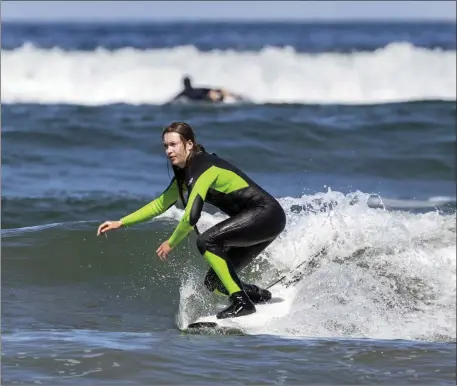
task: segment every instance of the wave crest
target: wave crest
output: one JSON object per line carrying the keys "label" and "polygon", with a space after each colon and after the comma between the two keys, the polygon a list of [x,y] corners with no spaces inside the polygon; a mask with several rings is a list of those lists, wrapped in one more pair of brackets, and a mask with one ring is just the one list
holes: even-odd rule
{"label": "wave crest", "polygon": [[203,52],[192,46],[183,46],[167,49],[140,50],[132,48],[124,48],[113,51],[100,48],[94,51],[66,51],[59,48],[41,49],[28,44],[13,50],[2,50],[2,101],[8,103],[62,103],[88,105],[100,105],[116,103],[139,104],[162,104],[181,90],[181,76],[190,73],[196,85],[212,85],[229,89],[247,96],[256,103],[329,103],[352,104],[379,103],[419,100],[456,100],[456,52],[416,47],[408,43],[393,43],[372,52],[334,53],[309,54],[296,52],[292,47],[268,47],[256,52],[239,52],[231,50]]}

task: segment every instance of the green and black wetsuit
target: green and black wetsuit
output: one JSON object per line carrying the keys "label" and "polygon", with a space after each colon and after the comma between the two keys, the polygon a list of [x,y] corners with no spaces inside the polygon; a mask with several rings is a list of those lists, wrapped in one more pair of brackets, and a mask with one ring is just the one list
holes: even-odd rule
{"label": "green and black wetsuit", "polygon": [[[273,241],[285,228],[286,220],[285,213],[277,200],[254,182],[235,166],[217,156],[202,151],[192,155],[184,176],[183,189],[187,190],[187,203],[184,215],[169,240],[170,246],[175,247],[187,236],[199,220],[203,206],[205,202],[213,205],[230,217],[214,226],[198,236],[197,247],[211,267],[205,279],[205,284],[211,292],[217,289],[221,292],[231,294],[242,290],[243,285],[236,273],[247,265]],[[179,199],[178,185],[175,178],[161,196],[144,207],[122,219],[122,223],[127,226],[152,218],[164,212]]]}

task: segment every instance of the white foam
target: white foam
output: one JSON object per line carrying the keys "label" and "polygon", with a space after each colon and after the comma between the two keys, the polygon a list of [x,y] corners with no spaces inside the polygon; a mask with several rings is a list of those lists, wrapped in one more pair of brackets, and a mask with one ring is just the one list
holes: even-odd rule
{"label": "white foam", "polygon": [[94,51],[65,51],[61,49],[40,49],[28,44],[14,50],[2,50],[1,90],[3,103],[27,102],[34,103],[64,103],[88,105],[100,105],[114,103],[145,104],[161,104],[180,91],[182,75],[190,74],[195,84],[224,87],[244,95],[256,102],[340,103],[344,104],[389,102],[433,99],[456,100],[456,51],[433,50],[416,47],[407,43],[394,43],[373,52],[339,53],[322,53],[318,54],[298,53],[292,48],[269,47],[257,52],[220,51],[202,52],[191,45],[166,49],[139,50],[127,48],[111,51],[101,48]]}
{"label": "white foam", "polygon": [[[268,316],[258,313],[235,322],[247,333],[276,334],[297,337],[342,337],[394,339],[456,340],[456,215],[445,215],[435,212],[420,214],[369,208],[366,203],[369,195],[358,192],[347,195],[330,191],[300,198],[285,198],[280,200],[288,215],[287,228],[262,256],[277,269],[288,271],[304,261],[310,261],[313,255],[327,245],[327,253],[313,266],[305,264],[306,275],[290,293],[279,285],[274,287],[273,296],[280,296],[283,292],[289,301],[279,307],[286,312]],[[311,213],[294,213],[289,210],[291,205],[302,204],[314,205],[318,200],[322,202],[338,202],[332,211]],[[224,216],[205,213],[198,225],[206,228],[220,221]],[[274,278],[272,269],[262,272],[262,282],[269,282]],[[178,220],[182,212],[177,210],[168,214]],[[354,196],[359,197],[358,204],[354,204]]]}

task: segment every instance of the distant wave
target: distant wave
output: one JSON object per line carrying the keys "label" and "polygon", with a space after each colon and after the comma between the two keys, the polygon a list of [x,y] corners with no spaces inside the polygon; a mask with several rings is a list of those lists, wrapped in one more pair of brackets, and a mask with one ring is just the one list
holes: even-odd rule
{"label": "distant wave", "polygon": [[140,50],[127,48],[111,51],[101,48],[94,51],[66,51],[58,48],[50,49],[40,49],[28,44],[13,50],[2,50],[2,63],[1,88],[3,103],[40,103],[45,104],[62,103],[88,105],[101,105],[115,103],[142,104],[162,104],[180,90],[181,77],[185,74],[191,74],[196,85],[213,85],[227,88],[247,96],[257,103],[330,103],[353,104],[382,103],[421,100],[456,100],[456,51],[434,50],[416,47],[408,43],[393,43],[385,47],[371,52],[309,54],[296,52],[292,47],[283,48],[269,47],[257,52],[220,51],[202,52],[192,46],[184,46],[167,49]]}

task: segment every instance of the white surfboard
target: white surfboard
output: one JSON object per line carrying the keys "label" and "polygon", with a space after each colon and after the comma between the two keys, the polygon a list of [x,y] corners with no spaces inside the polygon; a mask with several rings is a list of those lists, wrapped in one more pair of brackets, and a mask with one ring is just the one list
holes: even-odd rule
{"label": "white surfboard", "polygon": [[184,328],[184,331],[194,333],[208,333],[231,334],[239,334],[262,333],[267,325],[284,316],[289,312],[293,297],[294,288],[287,289],[282,288],[278,291],[273,291],[273,297],[270,302],[263,304],[257,304],[255,313],[249,315],[233,318],[217,319],[216,314],[198,318],[198,319]]}

